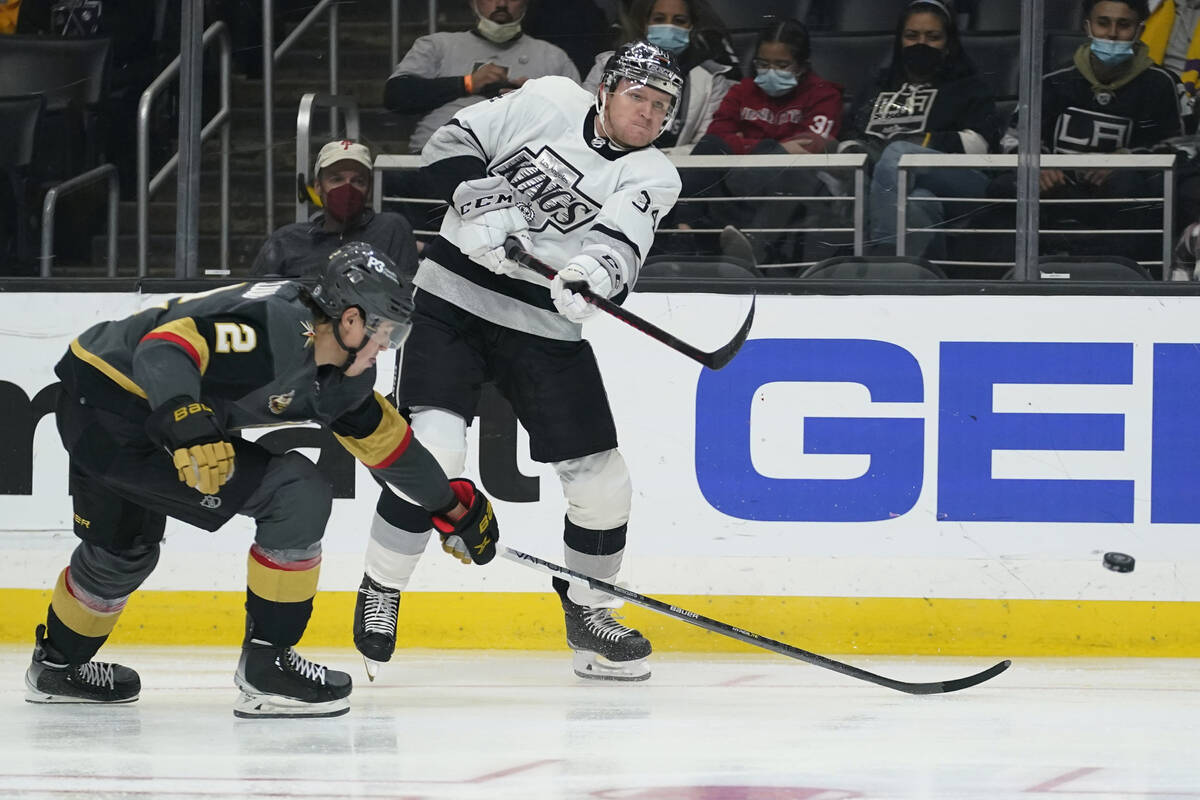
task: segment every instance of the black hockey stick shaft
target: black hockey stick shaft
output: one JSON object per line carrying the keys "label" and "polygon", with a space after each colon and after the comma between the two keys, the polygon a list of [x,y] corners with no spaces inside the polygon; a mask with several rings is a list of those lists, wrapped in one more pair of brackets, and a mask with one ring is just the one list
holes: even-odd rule
{"label": "black hockey stick shaft", "polygon": [[[671,348],[713,370],[718,370],[730,362],[746,340],[754,318],[756,297],[752,297],[751,307],[739,330],[729,342],[712,352],[707,352],[687,343],[627,310],[607,298],[594,295],[585,283],[580,282],[567,287],[598,309],[626,323]],[[506,242],[505,249],[507,257],[523,266],[551,280],[558,271],[524,250],[517,239],[511,237]]]}
{"label": "black hockey stick shaft", "polygon": [[854,678],[906,693],[919,695],[947,693],[962,690],[986,681],[1005,671],[1012,662],[1005,660],[983,671],[967,677],[945,681],[914,683],[891,679],[733,626],[591,577],[511,548],[500,546],[499,551],[504,558],[530,567],[541,572],[588,585],[593,589],[611,594],[634,604],[727,637]]}

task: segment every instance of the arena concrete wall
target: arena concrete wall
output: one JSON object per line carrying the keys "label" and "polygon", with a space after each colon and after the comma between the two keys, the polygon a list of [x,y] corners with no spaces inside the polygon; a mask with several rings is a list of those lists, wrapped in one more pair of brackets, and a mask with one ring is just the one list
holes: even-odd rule
{"label": "arena concrete wall", "polygon": [[[623,581],[636,591],[819,653],[1200,656],[1200,413],[1200,296],[844,296],[760,296],[751,338],[730,366],[713,373],[610,318],[600,316],[586,329],[601,362],[635,487]],[[0,641],[28,642],[74,544],[64,453],[52,420],[53,366],[76,334],[95,321],[123,316],[163,297],[137,293],[0,293],[0,603]],[[401,645],[420,647],[561,648],[562,615],[543,575],[499,559],[487,567],[463,566],[431,546],[401,604]],[[252,521],[239,517],[215,534],[170,522],[160,566],[129,604],[112,640],[151,643],[237,643],[241,635],[246,550],[253,537]],[[560,562],[563,501],[553,471],[529,460],[525,435],[494,403],[472,430],[471,474],[494,499],[504,544]],[[291,431],[298,448],[327,468],[339,494],[327,532],[319,595],[306,643],[349,646],[353,601],[377,489],[367,474],[310,433]],[[744,295],[634,294],[627,307],[700,347],[715,348],[733,333],[750,303]],[[650,635],[658,650],[733,651],[743,645],[628,606],[626,616]],[[1135,556],[1133,573],[1111,572],[1100,563],[1108,550]],[[394,366],[381,362],[380,386],[385,392]]]}

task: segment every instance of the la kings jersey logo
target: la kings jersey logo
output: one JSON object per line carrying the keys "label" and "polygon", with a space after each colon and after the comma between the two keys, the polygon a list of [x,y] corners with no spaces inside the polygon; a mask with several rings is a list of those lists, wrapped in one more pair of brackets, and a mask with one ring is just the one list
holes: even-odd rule
{"label": "la kings jersey logo", "polygon": [[517,206],[525,217],[530,231],[537,232],[553,227],[564,234],[589,224],[599,212],[600,204],[590,198],[577,187],[583,174],[546,145],[536,153],[525,147],[496,164],[491,170],[492,174],[503,176],[523,198],[518,198]]}

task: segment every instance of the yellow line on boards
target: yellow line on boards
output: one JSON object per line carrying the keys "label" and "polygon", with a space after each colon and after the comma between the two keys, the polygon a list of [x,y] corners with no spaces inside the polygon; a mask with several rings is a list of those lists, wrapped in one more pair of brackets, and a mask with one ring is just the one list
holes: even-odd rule
{"label": "yellow line on boards", "polygon": [[[824,654],[917,654],[1023,656],[1111,656],[1200,657],[1200,603],[1168,602],[725,596],[662,595],[655,598],[794,646]],[[407,592],[400,605],[399,647],[471,649],[565,649],[562,614],[557,597],[550,593],[455,593]],[[115,643],[174,645],[238,645],[244,625],[243,592],[146,591],[134,593],[110,640]],[[748,645],[628,604],[621,611],[630,625],[641,629],[659,652],[728,652],[753,650]],[[316,597],[313,616],[303,641],[307,646],[350,647],[355,592],[321,592]],[[0,588],[0,603],[6,612],[0,619],[0,643],[32,643],[34,626],[44,620],[51,591]]]}

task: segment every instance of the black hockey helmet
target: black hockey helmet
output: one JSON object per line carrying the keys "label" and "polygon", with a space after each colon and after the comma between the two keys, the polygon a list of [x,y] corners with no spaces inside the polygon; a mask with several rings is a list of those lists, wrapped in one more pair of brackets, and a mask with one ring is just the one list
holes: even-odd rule
{"label": "black hockey helmet", "polygon": [[[309,289],[312,299],[326,315],[337,321],[346,308],[357,307],[364,317],[368,338],[386,339],[388,347],[399,347],[408,335],[413,310],[412,289],[399,275],[393,262],[388,256],[365,242],[351,242],[340,247],[330,254],[317,283]],[[353,353],[360,348],[348,348],[338,337],[339,345]]]}
{"label": "black hockey helmet", "polygon": [[[671,126],[677,111],[684,84],[684,74],[671,52],[646,41],[632,41],[617,48],[605,64],[600,83],[601,88],[608,92],[614,92],[622,78],[666,93],[672,98],[670,108],[663,122],[660,134]],[[598,92],[596,106],[598,113],[603,113],[603,92]]]}

